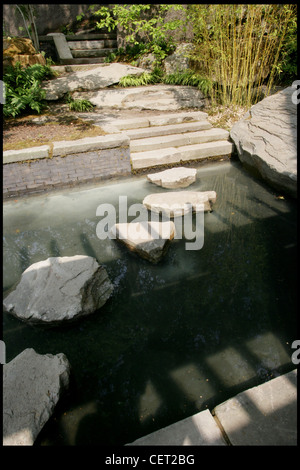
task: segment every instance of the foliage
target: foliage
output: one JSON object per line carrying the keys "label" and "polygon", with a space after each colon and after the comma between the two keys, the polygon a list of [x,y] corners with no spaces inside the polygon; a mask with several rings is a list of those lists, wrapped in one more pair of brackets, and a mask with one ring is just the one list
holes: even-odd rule
{"label": "foliage", "polygon": [[164,77],[164,83],[168,84],[179,85],[185,85],[194,86],[201,90],[204,95],[209,95],[212,91],[213,86],[213,82],[209,79],[202,76],[192,70],[189,69],[183,72],[177,72],[169,74]]}
{"label": "foliage", "polygon": [[30,110],[30,109],[40,113],[46,104],[45,99],[46,92],[40,88],[40,84],[42,80],[52,77],[53,73],[50,67],[46,65],[35,64],[24,69],[23,70],[19,62],[14,66],[8,66],[3,78],[5,85],[5,103],[3,107],[3,114],[7,117],[15,117],[20,114]]}
{"label": "foliage", "polygon": [[151,73],[145,72],[139,76],[129,75],[122,77],[118,85],[124,87],[137,86],[141,86],[150,84],[161,83],[176,85],[183,85],[194,86],[201,90],[204,95],[206,96],[210,94],[212,90],[213,84],[210,80],[201,76],[193,71],[189,69],[183,72],[177,72],[169,74],[164,74],[161,68],[157,67]]}
{"label": "foliage", "polygon": [[[125,31],[126,35],[126,41],[131,44],[140,46],[144,44],[143,53],[153,53],[160,63],[174,47],[174,41],[170,32],[182,27],[182,20],[178,19],[166,21],[165,18],[166,13],[171,10],[177,11],[183,9],[183,5],[173,5],[163,4],[159,5],[145,4],[114,4],[110,6],[101,6],[99,10],[94,11],[96,5],[91,5],[94,15],[99,17],[97,24],[97,28],[107,28],[109,32],[117,27]],[[155,8],[155,14],[151,13],[153,8]]]}
{"label": "foliage", "polygon": [[66,101],[69,106],[70,111],[81,112],[89,112],[93,110],[94,109],[94,105],[88,100],[84,99],[73,99],[69,93],[67,93],[66,97]]}
{"label": "foliage", "polygon": [[161,69],[159,67],[155,67],[153,71],[151,72],[145,72],[138,76],[132,75],[128,75],[121,78],[119,82],[119,86],[125,87],[136,86],[140,86],[153,84],[161,82],[163,77],[163,73]]}
{"label": "foliage", "polygon": [[[213,99],[224,105],[245,105],[249,106],[254,103],[256,98],[255,88],[265,83],[269,92],[280,70],[291,65],[287,60],[289,48],[295,47],[295,31],[296,7],[292,5],[274,4],[213,4],[209,5],[191,4],[188,10],[188,21],[193,25],[195,48],[190,54],[200,74],[216,84],[213,88]],[[289,43],[285,40],[290,36]]]}

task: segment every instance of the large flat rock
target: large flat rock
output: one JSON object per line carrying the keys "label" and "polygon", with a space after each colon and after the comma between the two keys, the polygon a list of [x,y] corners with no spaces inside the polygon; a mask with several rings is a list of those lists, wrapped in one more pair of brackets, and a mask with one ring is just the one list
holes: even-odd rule
{"label": "large flat rock", "polygon": [[201,91],[191,86],[174,86],[157,84],[159,85],[108,89],[100,89],[95,92],[73,94],[75,98],[88,98],[96,107],[103,108],[137,109],[142,110],[176,111],[191,108],[202,109],[205,104],[205,98]]}
{"label": "large flat rock", "polygon": [[263,384],[245,391],[219,405],[214,409],[214,413],[224,430],[232,445],[270,445],[274,446],[297,445],[297,369],[278,377]]}
{"label": "large flat rock", "polygon": [[148,180],[153,183],[164,188],[171,189],[184,188],[189,186],[196,181],[197,170],[196,169],[180,167],[170,169],[166,170],[156,173],[146,175]]}
{"label": "large flat rock", "polygon": [[212,206],[216,201],[217,196],[215,191],[176,191],[172,192],[153,193],[145,197],[142,204],[149,210],[158,213],[162,213],[167,217],[180,217],[190,212],[207,211],[212,211]]}
{"label": "large flat rock", "polygon": [[245,114],[242,119],[233,126],[231,130],[230,135],[235,144],[239,157],[242,162],[250,167],[255,168],[263,179],[275,189],[286,192],[294,197],[297,195],[297,105],[293,103],[292,94],[295,93],[295,88],[289,87],[282,91],[268,97],[251,107],[250,111]]}
{"label": "large flat rock", "polygon": [[21,320],[30,323],[38,323],[51,326],[62,322],[76,319],[94,312],[103,306],[110,296],[113,290],[113,286],[104,267],[99,265],[93,257],[81,255],[70,257],[52,257],[33,264],[24,271],[16,288],[4,299],[3,303],[6,310]]}
{"label": "large flat rock", "polygon": [[68,360],[64,354],[60,353],[55,355],[47,354],[42,355],[38,354],[32,349],[26,349],[7,364],[3,365],[3,445],[8,446],[28,446],[33,445],[36,438],[41,430],[52,414],[56,405],[64,391],[68,388],[69,382],[70,366]]}
{"label": "large flat rock", "polygon": [[170,221],[161,222],[151,221],[152,222],[145,221],[143,222],[120,223],[114,225],[111,230],[111,234],[116,237],[116,239],[123,243],[129,250],[136,253],[143,258],[155,264],[159,262],[165,254],[168,248],[169,243],[175,237],[175,227],[174,223]]}
{"label": "large flat rock", "polygon": [[141,75],[145,70],[141,68],[131,66],[126,64],[115,63],[113,64],[104,64],[90,70],[87,70],[71,73],[66,76],[53,79],[43,84],[43,88],[46,92],[46,100],[56,100],[62,97],[68,92],[73,92],[77,90],[83,91],[84,90],[98,90],[109,86],[118,83],[122,77],[129,74],[134,75]]}

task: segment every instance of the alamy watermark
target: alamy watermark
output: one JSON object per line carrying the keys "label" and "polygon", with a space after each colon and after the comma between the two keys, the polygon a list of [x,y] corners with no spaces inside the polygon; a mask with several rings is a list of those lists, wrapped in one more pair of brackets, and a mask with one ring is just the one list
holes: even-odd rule
{"label": "alamy watermark", "polygon": [[299,90],[300,84],[300,80],[295,80],[292,84],[291,86],[296,89],[292,94],[292,103],[296,105],[298,105],[300,101],[300,97],[299,99],[298,96],[300,93],[300,88]]}
{"label": "alamy watermark", "polygon": [[[127,196],[119,196],[118,224],[128,224],[126,235],[120,232],[118,238],[124,239],[128,237],[134,240],[146,240],[164,238],[168,237],[169,229],[168,224],[161,225],[161,230],[157,230],[157,222],[174,222],[175,228],[175,232],[174,239],[180,239],[184,238],[190,241],[185,244],[186,250],[199,250],[203,247],[204,241],[204,204],[200,203],[195,206],[189,203],[183,205],[175,204],[171,205],[161,204],[162,211],[158,212],[148,211],[143,204],[135,203],[128,207],[127,202]],[[96,229],[97,237],[102,240],[109,238],[112,239],[117,239],[116,231],[114,227],[117,222],[117,212],[115,206],[108,203],[98,205],[96,212],[96,216],[104,217],[98,222]],[[133,216],[134,219],[128,222]]]}
{"label": "alamy watermark", "polygon": [[6,103],[5,94],[5,85],[4,81],[0,80],[0,104],[4,104]]}

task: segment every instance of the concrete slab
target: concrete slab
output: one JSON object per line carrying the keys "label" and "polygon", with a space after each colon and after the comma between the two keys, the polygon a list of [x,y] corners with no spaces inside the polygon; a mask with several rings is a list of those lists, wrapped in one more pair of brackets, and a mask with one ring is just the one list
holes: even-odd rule
{"label": "concrete slab", "polygon": [[3,152],[3,164],[5,164],[22,161],[38,159],[48,158],[50,149],[48,145],[35,147],[29,148],[18,150],[8,150]]}
{"label": "concrete slab", "polygon": [[[151,137],[132,140],[131,139],[130,146],[132,152],[139,152],[170,147],[178,147],[208,142],[214,142],[220,140],[226,140],[229,135],[228,131],[219,128],[204,130],[203,131],[199,125],[199,130],[195,132],[189,132],[187,127],[185,132],[183,128],[179,134],[171,133],[176,129],[170,129],[170,133],[167,135],[159,135]],[[125,132],[132,139],[132,133]],[[162,126],[162,132],[164,131],[164,127],[174,127],[172,126]],[[156,132],[159,133],[159,128]],[[183,123],[181,126],[185,126]]]}
{"label": "concrete slab", "polygon": [[198,121],[196,122],[182,123],[174,124],[170,124],[157,126],[153,126],[144,128],[127,130],[126,133],[131,139],[144,139],[153,138],[159,136],[167,136],[175,134],[182,134],[211,129],[212,125],[207,121]]}
{"label": "concrete slab", "polygon": [[207,158],[222,156],[231,154],[233,150],[233,144],[227,141],[222,140],[218,141],[175,147],[165,148],[140,152],[131,152],[131,161],[133,169],[144,169],[174,163],[183,163],[194,159],[195,161]]}
{"label": "concrete slab", "polygon": [[139,439],[138,439],[126,446],[140,446],[149,445],[153,446],[168,445],[176,446],[203,445],[227,445],[225,440],[222,435],[220,430],[209,410],[205,410],[185,419],[157,431]]}
{"label": "concrete slab", "polygon": [[291,445],[297,445],[297,369],[239,394],[216,407],[213,411],[213,413],[224,430],[232,445],[274,445],[278,446]]}

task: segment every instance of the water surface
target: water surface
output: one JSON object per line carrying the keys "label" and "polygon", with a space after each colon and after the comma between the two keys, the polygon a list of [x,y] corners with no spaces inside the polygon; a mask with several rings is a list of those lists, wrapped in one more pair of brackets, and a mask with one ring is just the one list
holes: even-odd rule
{"label": "water surface", "polygon": [[186,251],[185,240],[173,240],[165,257],[159,264],[153,265],[128,251],[114,240],[99,240],[96,235],[96,226],[100,219],[95,212],[101,203],[112,203],[118,211],[118,199],[120,195],[128,197],[128,205],[141,202],[146,195],[163,190],[148,182],[144,176],[9,201],[4,203],[3,254],[4,297],[9,292],[29,265],[52,256],[70,256],[81,254],[92,256],[105,266],[115,287],[113,296],[100,311],[75,323],[53,329],[29,326],[4,312],[3,325],[7,363],[26,348],[33,348],[40,354],[64,352],[72,367],[70,389],[39,436],[35,445],[123,445],[151,432],[206,409],[210,409],[241,391],[264,382],[295,368],[291,361],[291,344],[296,338],[296,202],[274,191],[244,171],[238,163],[226,162],[198,168],[198,179],[190,190],[216,190],[217,200],[213,212],[204,214],[204,247],[197,251]]}

